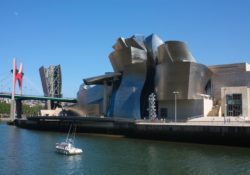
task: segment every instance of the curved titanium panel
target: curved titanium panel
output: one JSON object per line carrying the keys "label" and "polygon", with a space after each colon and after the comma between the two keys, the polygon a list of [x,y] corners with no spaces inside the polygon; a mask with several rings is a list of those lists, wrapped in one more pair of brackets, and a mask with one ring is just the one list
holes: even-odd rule
{"label": "curved titanium panel", "polygon": [[170,54],[168,50],[168,48],[167,44],[163,44],[159,46],[158,49],[158,56],[157,54],[158,58],[158,64],[163,64],[163,63],[165,64],[167,62],[169,64],[173,62]]}
{"label": "curved titanium panel", "polygon": [[[189,81],[189,86],[188,91],[189,89],[188,95],[188,99],[199,99],[204,98],[199,95],[208,93],[206,91],[206,86],[209,81],[211,82],[212,73],[208,68],[207,66],[201,64],[195,63],[190,63]],[[211,95],[211,91],[210,94],[206,94],[208,95]]]}
{"label": "curved titanium panel", "polygon": [[124,38],[118,38],[116,42],[112,47],[113,49],[118,50],[125,48],[127,48],[128,47],[126,43]]}
{"label": "curved titanium panel", "polygon": [[[159,101],[172,100],[174,99],[173,91],[179,91],[178,99],[199,99],[203,98],[197,94],[205,94],[205,87],[211,76],[211,73],[206,66],[192,62],[187,62],[180,59],[180,55],[185,55],[188,59],[187,51],[182,51],[175,53],[178,49],[169,49],[175,47],[167,45],[169,44],[165,44],[159,47],[159,62],[157,66],[156,65],[155,87],[157,95],[157,98]],[[177,60],[179,61],[172,61]]]}
{"label": "curved titanium panel", "polygon": [[135,35],[131,37],[126,39],[126,41],[125,39],[127,45],[131,47],[137,48],[142,50],[146,51],[146,48],[144,44],[144,36],[135,36]]}
{"label": "curved titanium panel", "polygon": [[151,34],[150,36],[146,37],[145,41],[144,41],[148,52],[149,52],[151,57],[155,60],[158,55],[158,47],[163,44],[165,43],[160,39],[160,37],[155,34]]}
{"label": "curved titanium panel", "polygon": [[103,98],[104,86],[102,85],[95,85],[95,86],[88,88],[84,91],[81,92],[85,94],[84,95],[85,99],[84,98],[83,104],[93,104],[98,103],[99,105],[99,100],[100,102]]}
{"label": "curved titanium panel", "polygon": [[173,91],[179,91],[180,93],[178,97],[180,99],[187,99],[188,97],[188,93],[189,73],[189,67],[190,69],[189,63],[183,63],[181,62],[173,64],[172,63],[168,64],[165,62],[166,63],[157,65],[156,70],[156,76],[155,83],[157,98],[159,100],[170,100],[174,99]]}
{"label": "curved titanium panel", "polygon": [[140,119],[141,114],[140,107],[140,100],[141,94],[144,84],[146,77],[147,72],[147,67],[146,63],[147,59],[147,55],[146,51],[136,48],[130,46],[130,49],[124,49],[115,51],[111,56],[113,60],[119,60],[123,66],[122,73],[123,73],[121,83],[115,94],[113,102],[110,110],[108,110],[113,112],[109,116],[118,117],[122,117],[129,118]]}
{"label": "curved titanium panel", "polygon": [[101,115],[101,113],[100,113],[102,105],[104,93],[104,86],[102,85],[98,85],[86,88],[84,84],[82,84],[77,94],[77,101],[78,101],[77,105],[73,106],[72,106],[67,110],[75,114],[81,115],[84,114],[88,115],[91,111],[91,115]]}
{"label": "curved titanium panel", "polygon": [[173,100],[174,96],[173,91],[177,91],[179,92],[178,97],[178,99],[199,99],[203,98],[198,94],[205,94],[205,87],[211,77],[211,73],[206,66],[200,64],[187,62],[178,62],[170,66],[166,64],[163,64],[157,65],[156,72],[156,76],[155,83],[156,87],[157,97],[158,100]]}
{"label": "curved titanium panel", "polygon": [[166,43],[162,45],[158,47],[158,64],[156,65],[155,76],[155,91],[157,96],[157,100],[164,100],[168,98],[169,94],[167,91],[169,85],[168,84],[168,79],[170,78],[168,70],[172,67],[170,66],[173,65],[170,56],[169,58],[169,54]]}
{"label": "curved titanium panel", "polygon": [[131,64],[131,65],[126,67],[125,71],[123,72],[123,76],[122,81],[119,88],[118,88],[114,101],[113,110],[113,114],[110,114],[114,117],[121,117],[139,119],[141,118],[140,103],[141,92],[144,85],[145,80],[146,76],[146,62],[142,63]]}
{"label": "curved titanium panel", "polygon": [[195,58],[193,57],[191,53],[188,49],[186,44],[184,42],[178,41],[168,41],[165,43],[167,46],[167,50],[168,48],[169,55],[171,58],[173,62],[180,61],[196,62]]}
{"label": "curved titanium panel", "polygon": [[125,49],[122,49],[112,52],[109,56],[110,61],[115,72],[121,72],[123,71],[125,66],[130,64],[130,50],[132,49],[128,48],[123,48]]}

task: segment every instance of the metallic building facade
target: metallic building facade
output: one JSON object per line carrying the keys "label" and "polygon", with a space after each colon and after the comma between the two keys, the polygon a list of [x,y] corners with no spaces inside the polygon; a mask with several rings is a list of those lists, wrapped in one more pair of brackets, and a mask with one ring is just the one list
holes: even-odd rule
{"label": "metallic building facade", "polygon": [[207,94],[205,87],[211,78],[211,73],[209,69],[204,65],[196,63],[195,59],[194,59],[184,43],[177,41],[170,41],[172,42],[167,42],[159,47],[159,60],[156,68],[155,85],[157,93],[157,99],[161,101],[166,100],[174,100],[173,91],[179,91],[179,99],[199,99],[203,98],[197,94]]}
{"label": "metallic building facade", "polygon": [[[224,77],[229,75],[225,73],[226,68],[218,66],[208,67],[197,62],[185,43],[180,41],[168,41],[164,42],[161,38],[154,34],[147,36],[133,36],[129,38],[118,38],[116,42],[113,46],[114,51],[109,54],[109,59],[113,68],[114,72],[109,72],[99,76],[83,79],[84,83],[80,88],[78,94],[78,104],[73,110],[76,115],[116,117],[122,118],[137,119],[148,118],[148,99],[150,94],[156,94],[156,106],[158,118],[164,118],[172,120],[174,115],[175,94],[172,92],[178,92],[177,98],[179,106],[179,118],[185,120],[189,117],[203,115],[205,111],[209,111],[208,106],[212,108],[213,103],[210,99],[220,98],[221,88],[225,85],[235,86],[240,85],[248,85],[250,77],[246,70],[250,70],[250,66],[244,69],[245,72],[244,77],[240,77],[240,82]],[[207,101],[203,98],[207,97]]]}
{"label": "metallic building facade", "polygon": [[[81,109],[85,115],[91,115],[113,117],[118,117],[135,119],[148,118],[148,97],[151,93],[155,93],[157,97],[157,105],[161,106],[167,102],[173,100],[173,91],[177,89],[180,93],[179,99],[192,100],[197,99],[201,99],[202,97],[196,94],[202,94],[206,93],[204,86],[210,81],[211,73],[207,67],[201,64],[198,64],[188,49],[185,43],[178,41],[169,41],[164,43],[157,35],[153,34],[147,37],[141,36],[133,36],[129,38],[118,38],[116,42],[113,46],[114,51],[108,56],[114,71],[113,73],[108,73],[95,77],[84,79],[84,84],[91,86],[83,88],[83,84],[78,93],[78,109]],[[197,80],[200,83],[196,84]]]}

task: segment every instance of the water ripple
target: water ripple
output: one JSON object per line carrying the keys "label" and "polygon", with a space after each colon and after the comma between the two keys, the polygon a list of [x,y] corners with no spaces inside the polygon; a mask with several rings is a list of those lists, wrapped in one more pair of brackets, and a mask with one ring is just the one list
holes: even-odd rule
{"label": "water ripple", "polygon": [[78,174],[91,175],[134,174],[153,175],[157,174],[178,175],[210,175],[214,174],[219,175],[225,174],[230,175],[243,175],[250,174],[250,148],[242,148],[219,146],[180,143],[153,141],[132,139],[83,134],[78,134],[76,142],[77,146],[83,148],[83,154],[75,156],[67,156],[56,154],[54,150],[54,144],[66,137],[66,133],[41,132],[22,129],[0,124],[0,174],[9,175],[33,175],[66,174],[73,175]]}

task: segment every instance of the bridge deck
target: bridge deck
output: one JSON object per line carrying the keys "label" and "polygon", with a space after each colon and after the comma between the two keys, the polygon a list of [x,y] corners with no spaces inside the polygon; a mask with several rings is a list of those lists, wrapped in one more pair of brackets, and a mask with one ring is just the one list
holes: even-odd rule
{"label": "bridge deck", "polygon": [[[76,103],[77,101],[77,99],[75,98],[64,98],[48,97],[40,96],[28,95],[24,95],[16,94],[15,97],[16,100],[44,100],[44,101],[48,100],[62,102],[67,102]],[[11,94],[5,93],[0,93],[0,98],[7,98],[11,99]]]}

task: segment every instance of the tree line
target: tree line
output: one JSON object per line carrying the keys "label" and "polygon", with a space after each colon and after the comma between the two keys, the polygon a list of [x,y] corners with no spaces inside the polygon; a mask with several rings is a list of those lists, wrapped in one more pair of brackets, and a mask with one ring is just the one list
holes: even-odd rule
{"label": "tree line", "polygon": [[[30,106],[26,104],[22,104],[22,114],[26,116],[38,115],[39,112],[40,114],[40,110],[44,108],[40,105]],[[11,104],[4,102],[0,102],[0,115],[3,116],[9,116],[10,112]]]}

